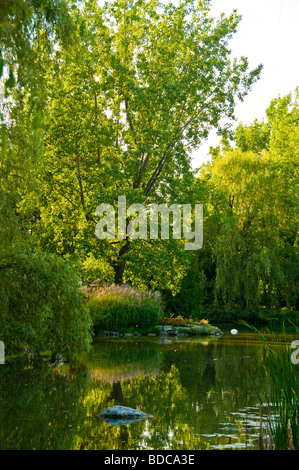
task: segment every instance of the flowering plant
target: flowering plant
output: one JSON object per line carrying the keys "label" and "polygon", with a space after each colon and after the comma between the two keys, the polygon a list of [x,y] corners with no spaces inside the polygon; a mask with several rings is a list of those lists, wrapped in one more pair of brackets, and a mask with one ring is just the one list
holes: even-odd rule
{"label": "flowering plant", "polygon": [[88,301],[89,299],[89,293],[86,291],[82,291],[83,300]]}
{"label": "flowering plant", "polygon": [[172,317],[168,317],[164,316],[161,321],[162,324],[174,326],[192,326],[193,322],[193,320],[179,315],[180,316]]}

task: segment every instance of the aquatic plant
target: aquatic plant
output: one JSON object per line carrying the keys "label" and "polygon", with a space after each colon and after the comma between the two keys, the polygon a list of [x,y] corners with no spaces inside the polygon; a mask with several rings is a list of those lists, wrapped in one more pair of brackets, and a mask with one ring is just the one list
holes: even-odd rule
{"label": "aquatic plant", "polygon": [[[269,448],[269,443],[271,448],[276,450],[299,449],[299,388],[298,365],[292,362],[289,342],[284,330],[282,336],[278,337],[269,331],[262,333],[250,325],[246,325],[255,331],[263,346],[265,353],[262,361],[259,362],[261,372],[265,378],[263,389],[257,392],[261,405],[267,408],[267,417],[266,434],[263,430],[262,421],[260,432],[260,449]],[[293,325],[298,333],[299,328]]]}

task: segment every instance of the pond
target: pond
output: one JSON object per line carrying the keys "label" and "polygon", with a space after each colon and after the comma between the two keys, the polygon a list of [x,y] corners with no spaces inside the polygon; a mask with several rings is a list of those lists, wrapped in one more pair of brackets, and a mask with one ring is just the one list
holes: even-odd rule
{"label": "pond", "polygon": [[[158,337],[137,337],[97,338],[91,351],[83,356],[71,372],[67,364],[53,366],[47,362],[33,363],[11,360],[0,366],[0,449],[45,450],[49,449],[126,450],[143,450],[258,449],[260,408],[256,390],[261,388],[263,377],[257,361],[262,361],[264,352],[255,335],[246,327],[241,328],[237,335],[230,335],[230,326],[223,326],[224,335],[219,337],[168,338]],[[121,426],[115,426],[104,421],[97,415],[112,405],[123,405],[138,409],[150,414],[152,418]],[[290,342],[294,339],[294,335],[290,335]]]}

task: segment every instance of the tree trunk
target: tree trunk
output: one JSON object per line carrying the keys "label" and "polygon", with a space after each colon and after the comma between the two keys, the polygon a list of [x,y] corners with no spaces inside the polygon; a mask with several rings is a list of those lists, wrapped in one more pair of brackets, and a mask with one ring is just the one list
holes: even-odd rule
{"label": "tree trunk", "polygon": [[126,260],[122,259],[125,254],[130,250],[131,243],[129,238],[127,238],[125,243],[120,249],[118,255],[118,260],[112,262],[111,264],[114,270],[114,283],[117,285],[122,285],[123,283],[123,277],[125,268]]}
{"label": "tree trunk", "polygon": [[123,283],[123,277],[125,266],[125,262],[123,262],[123,263],[115,265],[114,266],[114,283],[117,285],[122,285]]}

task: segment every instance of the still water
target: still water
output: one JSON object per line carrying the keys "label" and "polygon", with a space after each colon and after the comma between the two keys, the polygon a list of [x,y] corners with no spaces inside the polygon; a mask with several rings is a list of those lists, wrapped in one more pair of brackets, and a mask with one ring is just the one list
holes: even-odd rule
{"label": "still water", "polygon": [[[212,338],[181,338],[139,337],[97,338],[91,351],[83,356],[71,372],[67,364],[53,366],[47,362],[29,364],[16,361],[8,361],[0,367],[0,449],[61,449],[149,450],[258,449],[260,409],[256,391],[261,389],[264,379],[258,362],[263,360],[264,351],[253,333],[245,328],[234,336],[230,334],[228,327],[224,327],[224,336]],[[112,405],[122,405],[139,409],[153,416],[149,419],[122,426],[114,426],[104,421],[97,415]]]}

